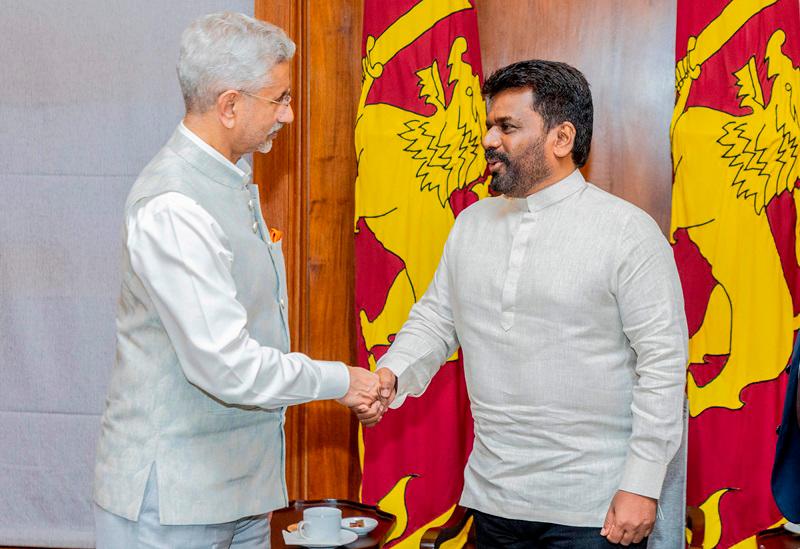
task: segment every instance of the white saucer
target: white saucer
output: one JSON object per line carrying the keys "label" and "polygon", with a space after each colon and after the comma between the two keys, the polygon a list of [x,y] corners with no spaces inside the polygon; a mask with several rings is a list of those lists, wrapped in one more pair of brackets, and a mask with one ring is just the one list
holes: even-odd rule
{"label": "white saucer", "polygon": [[283,537],[285,545],[298,545],[310,548],[330,548],[348,544],[356,540],[359,536],[355,532],[345,529],[340,529],[339,540],[310,541],[302,537],[295,532],[282,531]]}
{"label": "white saucer", "polygon": [[[349,517],[343,518],[341,524],[342,528],[352,531],[359,535],[364,535],[370,532],[378,525],[378,521],[374,518],[359,516],[355,516],[353,517]],[[352,521],[362,520],[365,526],[351,526]]]}
{"label": "white saucer", "polygon": [[783,523],[784,530],[785,529],[790,532],[796,534],[800,534],[800,524],[788,522],[784,524]]}

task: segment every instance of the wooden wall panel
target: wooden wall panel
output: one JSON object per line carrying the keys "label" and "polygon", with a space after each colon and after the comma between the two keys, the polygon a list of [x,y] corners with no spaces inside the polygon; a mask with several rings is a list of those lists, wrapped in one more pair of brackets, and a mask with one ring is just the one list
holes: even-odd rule
{"label": "wooden wall panel", "polygon": [[[353,245],[354,185],[356,170],[353,135],[360,84],[360,43],[363,0],[332,0],[324,2],[309,0],[256,0],[255,16],[284,27],[299,47],[294,61],[293,84],[295,122],[282,131],[269,155],[254,155],[254,177],[260,188],[264,212],[269,224],[283,229],[289,284],[292,349],[320,359],[355,362],[355,322],[353,296]],[[357,446],[358,425],[348,410],[333,401],[324,401],[291,408],[287,415],[287,479],[290,498],[312,499],[330,497],[357,499],[360,480]]]}
{"label": "wooden wall panel", "polygon": [[588,180],[640,206],[656,219],[664,232],[668,231],[672,174],[668,131],[674,97],[673,75],[674,69],[676,0],[476,0],[483,64],[486,75],[501,66],[524,59],[538,58],[568,62],[584,73],[592,89],[595,113],[593,142],[589,162],[583,171]]}
{"label": "wooden wall panel", "polygon": [[[309,98],[311,124],[307,134],[309,166],[309,198],[308,205],[309,227],[309,292],[310,300],[309,353],[316,358],[342,360],[355,364],[354,247],[353,225],[356,166],[354,131],[360,86],[360,50],[363,8],[360,0],[340,0],[323,2],[312,1],[308,28],[319,27],[309,36],[310,50],[306,92]],[[357,439],[359,427],[350,412],[337,403],[328,401],[310,404],[311,412],[318,419],[313,430],[306,431],[306,448],[313,448],[306,476],[305,490],[312,498],[335,494],[357,499],[360,480]],[[334,465],[330,469],[312,470],[317,463]]]}

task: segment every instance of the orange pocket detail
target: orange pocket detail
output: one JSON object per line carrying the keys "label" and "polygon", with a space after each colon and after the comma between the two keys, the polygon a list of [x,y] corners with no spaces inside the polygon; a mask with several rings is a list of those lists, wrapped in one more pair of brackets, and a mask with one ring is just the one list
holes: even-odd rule
{"label": "orange pocket detail", "polygon": [[283,232],[275,228],[270,228],[269,231],[270,238],[273,243],[279,242],[282,238]]}

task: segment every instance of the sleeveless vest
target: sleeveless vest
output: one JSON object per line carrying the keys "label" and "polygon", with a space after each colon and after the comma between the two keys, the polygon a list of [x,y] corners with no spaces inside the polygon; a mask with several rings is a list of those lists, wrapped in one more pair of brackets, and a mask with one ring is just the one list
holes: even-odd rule
{"label": "sleeveless vest", "polygon": [[[122,284],[117,313],[117,350],[98,444],[94,492],[95,501],[104,509],[130,520],[137,520],[149,472],[156,465],[162,524],[215,524],[263,513],[288,504],[284,477],[285,445],[283,431],[284,409],[269,410],[225,404],[187,381],[168,335],[144,286],[131,267],[126,230],[123,234]],[[289,352],[289,344],[285,268],[280,242],[272,243],[260,210],[257,188],[220,163],[177,130],[165,146],[147,166],[133,185],[125,205],[126,217],[134,206],[166,192],[179,192],[194,200],[214,218],[225,234],[233,254],[232,276],[237,290],[237,299],[247,311],[249,334],[262,345]]]}

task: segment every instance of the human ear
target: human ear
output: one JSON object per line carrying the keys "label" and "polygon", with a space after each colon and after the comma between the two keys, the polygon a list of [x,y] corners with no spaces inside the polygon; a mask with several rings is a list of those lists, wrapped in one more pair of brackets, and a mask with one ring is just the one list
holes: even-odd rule
{"label": "human ear", "polygon": [[236,118],[236,104],[241,97],[241,94],[235,90],[228,90],[218,96],[215,105],[218,117],[223,126],[229,129],[233,128],[235,126]]}
{"label": "human ear", "polygon": [[553,147],[553,152],[555,156],[561,159],[571,155],[574,144],[576,130],[574,125],[570,121],[565,121],[554,128],[555,136]]}

